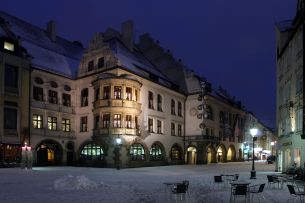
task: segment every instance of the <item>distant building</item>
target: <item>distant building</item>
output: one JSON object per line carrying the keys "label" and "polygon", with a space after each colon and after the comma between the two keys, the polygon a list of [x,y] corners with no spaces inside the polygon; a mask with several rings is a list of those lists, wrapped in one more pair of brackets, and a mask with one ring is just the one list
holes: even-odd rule
{"label": "distant building", "polygon": [[[121,33],[109,27],[104,33],[96,33],[90,41],[88,48],[84,48],[79,42],[70,42],[57,35],[55,22],[49,22],[45,30],[37,27],[0,11],[0,34],[4,36],[6,30],[18,39],[20,45],[31,58],[30,64],[28,59],[19,56],[18,60],[26,60],[23,67],[25,71],[20,77],[24,77],[25,84],[19,85],[26,90],[19,98],[17,106],[24,109],[25,114],[20,115],[20,120],[28,121],[19,129],[28,129],[19,132],[17,145],[27,141],[33,149],[34,165],[74,165],[108,167],[127,167],[150,166],[173,164],[200,164],[233,161],[242,161],[244,157],[243,152],[246,128],[245,118],[247,113],[244,108],[222,88],[216,90],[204,79],[195,74],[180,61],[173,58],[170,52],[166,52],[147,35],[141,36],[139,44],[134,44],[133,33],[133,25],[131,21],[123,22]],[[7,96],[0,104],[4,104],[4,108],[12,102]],[[1,137],[9,137],[5,133],[1,133]]]}
{"label": "distant building", "polygon": [[7,166],[14,165],[20,162],[21,157],[20,148],[24,142],[29,142],[29,106],[30,76],[30,59],[26,51],[19,42],[17,37],[12,33],[10,31],[8,26],[3,19],[0,19],[0,25],[3,29],[0,29],[0,166]]}
{"label": "distant building", "polygon": [[297,167],[303,166],[305,162],[305,153],[304,148],[305,144],[304,111],[304,60],[304,19],[305,9],[303,0],[298,0],[297,5],[296,15],[293,20],[284,21],[277,23],[276,36],[276,44],[277,68],[276,72],[277,84],[277,99],[276,110],[277,134],[280,142],[276,145],[278,158],[277,170],[287,172],[285,171],[295,163]]}

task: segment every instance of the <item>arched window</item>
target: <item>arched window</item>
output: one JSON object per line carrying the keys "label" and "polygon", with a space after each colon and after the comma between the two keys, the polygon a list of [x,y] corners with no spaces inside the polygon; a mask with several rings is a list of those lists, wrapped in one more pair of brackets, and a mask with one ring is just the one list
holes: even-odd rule
{"label": "arched window", "polygon": [[150,160],[156,160],[154,161],[163,160],[164,158],[161,147],[159,147],[161,146],[157,144],[153,144],[150,150]]}
{"label": "arched window", "polygon": [[64,90],[67,91],[71,91],[71,87],[67,85],[64,85]]}
{"label": "arched window", "polygon": [[54,88],[57,88],[58,86],[59,85],[55,82],[54,81],[50,81],[50,86]]}
{"label": "arched window", "polygon": [[82,90],[81,93],[81,107],[88,106],[88,88],[86,88]]}
{"label": "arched window", "polygon": [[39,84],[40,85],[44,83],[44,81],[39,77],[35,77],[34,81],[35,79],[35,83]]}
{"label": "arched window", "polygon": [[130,154],[130,159],[133,160],[145,160],[145,152],[144,147],[140,144],[133,144],[130,149],[129,156]]}
{"label": "arched window", "polygon": [[181,160],[182,158],[181,148],[179,146],[175,145],[171,148],[171,159],[174,160]]}
{"label": "arched window", "polygon": [[83,160],[103,160],[104,158],[104,153],[102,147],[98,145],[93,143],[90,143],[86,145],[82,148],[80,155],[80,159]]}

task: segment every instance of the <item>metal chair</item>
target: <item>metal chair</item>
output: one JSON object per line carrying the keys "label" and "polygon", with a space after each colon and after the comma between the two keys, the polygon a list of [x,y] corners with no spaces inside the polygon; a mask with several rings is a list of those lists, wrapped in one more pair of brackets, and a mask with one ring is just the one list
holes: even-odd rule
{"label": "metal chair", "polygon": [[230,201],[234,200],[235,203],[236,198],[240,196],[244,196],[245,198],[245,202],[247,202],[248,196],[248,186],[246,185],[236,185],[236,186],[232,188],[231,192],[231,196]]}
{"label": "metal chair", "polygon": [[214,182],[215,186],[218,185],[222,186],[223,188],[224,186],[224,182],[222,178],[222,176],[214,176]]}
{"label": "metal chair", "polygon": [[269,189],[271,186],[272,185],[278,184],[278,188],[279,188],[280,180],[279,181],[277,177],[276,179],[273,175],[267,175],[268,183]]}
{"label": "metal chair", "polygon": [[249,191],[249,192],[251,195],[251,202],[253,202],[253,198],[255,194],[256,195],[258,199],[259,203],[261,199],[263,200],[266,198],[263,196],[263,192],[264,190],[265,184],[259,184],[261,185],[256,185],[250,186]]}
{"label": "metal chair", "polygon": [[178,199],[177,201],[178,196],[180,196],[180,200],[184,200],[185,198],[185,194],[186,194],[188,189],[188,185],[183,183],[179,183],[175,185],[174,185],[171,192],[173,193],[171,194],[175,196],[175,200],[177,203]]}
{"label": "metal chair", "polygon": [[295,186],[287,184],[288,189],[290,194],[290,196],[288,200],[288,203],[290,199],[296,200],[299,196],[301,202],[304,202],[304,198],[305,192],[296,192],[295,190]]}

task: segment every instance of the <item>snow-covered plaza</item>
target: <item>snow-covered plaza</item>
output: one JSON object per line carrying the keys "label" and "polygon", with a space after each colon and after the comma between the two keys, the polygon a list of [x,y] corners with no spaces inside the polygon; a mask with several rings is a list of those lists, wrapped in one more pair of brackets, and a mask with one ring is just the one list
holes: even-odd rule
{"label": "snow-covered plaza", "polygon": [[164,182],[169,182],[187,180],[190,182],[189,191],[190,196],[186,202],[230,202],[230,186],[224,188],[215,186],[214,181],[214,175],[227,174],[239,174],[239,179],[249,181],[253,184],[266,183],[266,187],[264,191],[265,202],[287,202],[290,195],[286,186],[281,189],[267,187],[267,179],[266,175],[274,173],[274,165],[269,165],[264,162],[256,162],[257,179],[250,181],[251,162],[233,162],[231,163],[225,163],[202,165],[187,165],[139,168],[131,168],[118,170],[110,168],[61,167],[35,167],[31,170],[25,170],[18,168],[4,168],[0,169],[0,190],[1,202],[10,203],[10,202],[35,203],[41,202],[46,203],[63,202],[71,202],[75,203],[82,202],[103,202],[107,203],[126,202],[175,202],[166,196]]}

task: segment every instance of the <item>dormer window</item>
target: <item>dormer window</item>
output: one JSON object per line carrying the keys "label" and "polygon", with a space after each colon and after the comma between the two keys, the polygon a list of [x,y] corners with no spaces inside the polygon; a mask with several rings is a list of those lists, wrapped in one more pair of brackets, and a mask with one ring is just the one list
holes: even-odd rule
{"label": "dormer window", "polygon": [[11,51],[13,52],[15,49],[14,44],[6,41],[4,43],[4,47],[2,47],[6,50]]}
{"label": "dormer window", "polygon": [[92,60],[88,62],[88,72],[93,70],[94,66],[94,61]]}

